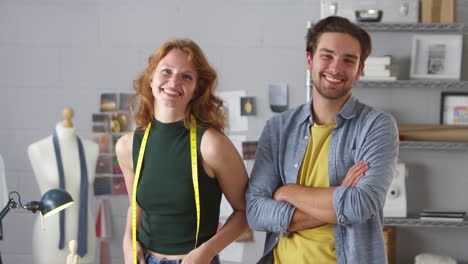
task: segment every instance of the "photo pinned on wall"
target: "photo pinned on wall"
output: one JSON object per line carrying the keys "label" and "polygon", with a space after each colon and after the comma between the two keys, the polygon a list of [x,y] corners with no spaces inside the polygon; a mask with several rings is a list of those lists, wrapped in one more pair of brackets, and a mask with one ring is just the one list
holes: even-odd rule
{"label": "photo pinned on wall", "polygon": [[441,97],[440,122],[441,124],[456,125],[468,125],[468,92],[442,92]]}
{"label": "photo pinned on wall", "polygon": [[254,160],[255,158],[255,154],[257,149],[258,141],[244,141],[246,142],[242,142],[242,151],[243,159],[246,160]]}
{"label": "photo pinned on wall", "polygon": [[121,175],[122,173],[122,171],[119,165],[118,160],[116,155],[113,155],[112,162],[112,168],[113,174]]}
{"label": "photo pinned on wall", "polygon": [[[114,151],[115,149],[115,146],[116,144],[118,140],[118,139],[122,136],[118,134],[114,134],[113,136],[112,134],[112,144]],[[115,155],[115,151],[113,152]]]}
{"label": "photo pinned on wall", "polygon": [[120,93],[119,98],[119,110],[124,111],[130,111],[130,104],[131,98],[132,98],[134,94],[128,93]]}
{"label": "photo pinned on wall", "polygon": [[94,181],[94,194],[97,195],[105,195],[112,194],[112,178],[107,176],[98,176],[100,177],[96,177]]}
{"label": "photo pinned on wall", "polygon": [[96,169],[96,173],[107,174],[112,174],[112,161],[111,156],[107,155],[99,155],[98,158]]}
{"label": "photo pinned on wall", "polygon": [[127,194],[124,177],[113,177],[112,180],[112,194],[115,195],[123,195]]}
{"label": "photo pinned on wall", "polygon": [[117,94],[115,93],[105,93],[101,94],[100,108],[100,112],[110,112],[117,111]]}
{"label": "photo pinned on wall", "polygon": [[106,134],[102,134],[104,135],[98,135],[93,137],[93,141],[99,145],[99,152],[100,154],[104,154],[111,153],[111,140],[110,135]]}
{"label": "photo pinned on wall", "polygon": [[463,42],[462,35],[456,34],[444,34],[436,35],[426,34],[424,35],[414,35],[413,39],[411,55],[410,76],[410,79],[448,79],[459,80],[461,73],[462,51]]}
{"label": "photo pinned on wall", "polygon": [[92,114],[92,123],[93,121],[92,128],[92,132],[97,133],[106,133],[110,132],[110,122],[111,124],[110,118],[108,114],[99,113],[96,113]]}
{"label": "photo pinned on wall", "polygon": [[241,110],[241,116],[254,116],[257,114],[257,110],[255,97],[242,97],[240,98]]}
{"label": "photo pinned on wall", "polygon": [[130,130],[130,121],[128,113],[120,112],[118,113],[113,113],[111,122],[112,124],[112,129],[111,129],[113,133],[119,133],[126,132]]}

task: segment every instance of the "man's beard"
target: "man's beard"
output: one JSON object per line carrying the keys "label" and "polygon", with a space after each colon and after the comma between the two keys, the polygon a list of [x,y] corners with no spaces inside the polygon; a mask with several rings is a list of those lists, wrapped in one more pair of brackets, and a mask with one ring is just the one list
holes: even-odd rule
{"label": "man's beard", "polygon": [[331,95],[327,94],[324,87],[319,84],[319,81],[313,80],[312,79],[312,83],[313,85],[316,89],[319,94],[323,97],[327,99],[334,100],[339,99],[348,95],[350,92],[352,88],[352,84],[348,87],[349,86],[344,86],[343,88],[339,93],[335,95]]}

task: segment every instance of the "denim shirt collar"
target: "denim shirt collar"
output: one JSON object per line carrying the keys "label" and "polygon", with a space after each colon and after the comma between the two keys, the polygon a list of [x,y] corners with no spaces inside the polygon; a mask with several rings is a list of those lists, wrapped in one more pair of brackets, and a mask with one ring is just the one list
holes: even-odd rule
{"label": "denim shirt collar", "polygon": [[[337,114],[335,118],[336,123],[336,127],[340,127],[344,122],[345,121],[351,119],[355,117],[358,103],[358,101],[355,97],[351,95],[345,103],[341,110]],[[313,98],[306,104],[305,104],[300,115],[301,116],[300,120],[302,121],[301,124],[307,121],[310,121],[312,125],[314,123],[312,114],[311,113]]]}
{"label": "denim shirt collar", "polygon": [[336,115],[335,120],[337,124],[337,127],[339,127],[347,120],[354,118],[356,114],[357,106],[357,99],[351,95],[346,102],[340,112]]}

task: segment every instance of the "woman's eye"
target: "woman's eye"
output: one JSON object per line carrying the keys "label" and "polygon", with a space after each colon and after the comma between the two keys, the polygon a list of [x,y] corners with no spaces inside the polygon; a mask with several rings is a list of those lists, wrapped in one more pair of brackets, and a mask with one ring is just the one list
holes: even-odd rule
{"label": "woman's eye", "polygon": [[193,79],[191,75],[185,74],[181,76],[184,78],[182,79],[191,80]]}
{"label": "woman's eye", "polygon": [[163,69],[160,71],[164,74],[171,74],[171,70],[166,68],[167,69]]}

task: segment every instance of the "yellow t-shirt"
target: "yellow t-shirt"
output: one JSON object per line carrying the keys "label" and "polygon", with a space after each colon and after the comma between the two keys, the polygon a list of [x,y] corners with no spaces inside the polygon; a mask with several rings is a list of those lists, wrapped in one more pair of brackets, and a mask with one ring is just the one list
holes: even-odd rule
{"label": "yellow t-shirt", "polygon": [[[296,264],[307,263],[317,263],[326,264],[337,263],[332,225],[328,224],[319,227],[301,231],[293,232],[287,237],[281,238],[274,250],[274,264],[285,264],[292,263]],[[313,187],[329,187],[328,164],[328,159],[331,135],[333,129],[336,125],[336,123],[325,125],[320,125],[314,124],[311,128],[311,135],[301,167],[299,171],[298,184]]]}

